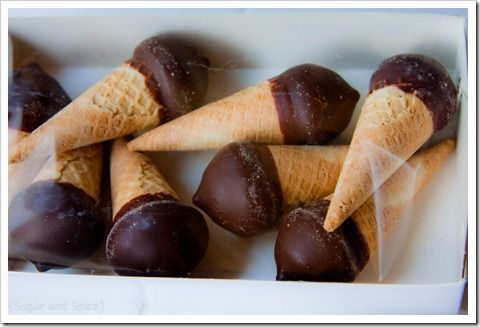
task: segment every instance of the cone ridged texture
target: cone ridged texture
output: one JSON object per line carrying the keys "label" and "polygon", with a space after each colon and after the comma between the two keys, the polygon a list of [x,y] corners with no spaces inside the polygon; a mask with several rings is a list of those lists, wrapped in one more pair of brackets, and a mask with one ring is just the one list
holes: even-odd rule
{"label": "cone ridged texture", "polygon": [[209,104],[154,129],[136,138],[127,145],[131,151],[162,151],[201,150],[219,148],[231,142],[246,140],[258,143],[271,144],[282,144],[284,139],[280,126],[278,116],[269,82],[263,82],[255,86],[247,88],[228,97]]}
{"label": "cone ridged texture", "polygon": [[121,136],[156,126],[160,121],[162,107],[154,99],[145,84],[145,78],[141,73],[125,64],[116,69],[104,79],[93,86],[33,132],[14,147],[9,155],[9,162],[23,161],[37,146],[45,146],[45,140],[50,140],[50,148],[44,150],[50,153],[55,149],[58,153]]}
{"label": "cone ridged texture", "polygon": [[69,183],[82,190],[98,202],[100,194],[100,185],[103,157],[102,153],[103,147],[100,143],[92,145],[73,150],[67,151],[50,157],[38,174],[34,181],[35,182],[43,180],[54,180],[58,183]]}
{"label": "cone ridged texture", "polygon": [[268,146],[274,160],[278,174],[284,202],[287,206],[297,206],[303,203],[307,203],[319,198],[321,198],[333,192],[345,157],[349,147],[345,145],[339,145],[337,146]]}
{"label": "cone ridged texture", "polygon": [[115,139],[112,149],[110,166],[111,180],[112,201],[113,213],[114,218],[120,209],[131,200],[141,195],[161,193],[166,194],[178,199],[178,197],[175,192],[160,174],[147,156],[136,152],[129,151],[123,138]]}
{"label": "cone ridged texture", "polygon": [[[369,197],[367,201],[363,204],[352,214],[352,218],[365,238],[371,253],[377,249],[378,222],[381,222],[381,229],[380,234],[384,238],[388,236],[394,229],[397,225],[406,209],[411,203],[416,195],[423,189],[438,171],[455,146],[455,141],[452,139],[448,139],[433,146],[421,151],[416,154],[401,167],[377,190],[376,194]],[[376,199],[382,202],[377,206],[374,204]],[[377,209],[380,213],[380,217],[377,217]]]}
{"label": "cone ridged texture", "polygon": [[433,132],[433,123],[431,113],[422,101],[414,95],[406,93],[394,86],[390,86],[377,90],[368,96],[362,109],[345,161],[327,215],[324,226],[327,231],[333,231],[349,216],[390,176],[417,150],[426,142]]}

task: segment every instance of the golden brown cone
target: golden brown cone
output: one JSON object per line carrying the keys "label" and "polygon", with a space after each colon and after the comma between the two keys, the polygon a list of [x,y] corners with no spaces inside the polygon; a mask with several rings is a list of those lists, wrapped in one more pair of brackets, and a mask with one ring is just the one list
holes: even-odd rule
{"label": "golden brown cone", "polygon": [[103,144],[92,145],[73,150],[67,151],[50,157],[35,178],[33,182],[44,180],[53,180],[59,183],[68,183],[73,185],[82,190],[90,196],[96,201],[99,201],[102,168],[103,156]]}
{"label": "golden brown cone", "polygon": [[371,194],[429,139],[433,132],[433,123],[431,113],[422,101],[414,95],[405,92],[394,86],[390,86],[375,91],[367,97],[362,109],[335,191],[323,227],[330,232],[334,230],[363,203],[364,203]]}
{"label": "golden brown cone", "polygon": [[333,192],[345,157],[348,150],[348,145],[336,145],[334,146],[268,146],[276,166],[278,174],[284,202],[287,206],[297,206],[303,203],[308,203],[314,200],[325,196]]}
{"label": "golden brown cone", "polygon": [[[30,134],[29,133],[23,131],[10,128],[8,130],[8,141],[9,149]],[[21,168],[21,165],[18,163],[14,164],[10,164],[8,165],[9,173],[9,178],[16,175],[17,171]]]}
{"label": "golden brown cone", "polygon": [[155,100],[145,84],[145,77],[139,72],[127,64],[123,64],[102,80],[86,91],[15,146],[9,154],[9,162],[17,162],[23,160],[38,146],[46,147],[44,153],[51,154],[54,150],[58,153],[111,139],[138,131],[153,127],[159,124],[161,116],[161,107]]}
{"label": "golden brown cone", "polygon": [[[23,167],[23,162],[8,164],[8,202],[21,190],[31,183],[37,171],[38,170],[32,171],[33,167],[29,167],[27,172]],[[9,128],[8,131],[8,142],[9,149],[30,134],[27,132]],[[37,166],[33,168],[36,168],[41,169]]]}
{"label": "golden brown cone", "polygon": [[[367,201],[363,204],[352,214],[352,218],[355,222],[366,241],[371,253],[377,249],[377,239],[379,232],[377,229],[377,222],[381,221],[382,227],[380,234],[384,238],[388,236],[394,229],[400,220],[406,208],[410,205],[414,198],[428,183],[438,171],[449,155],[455,149],[455,141],[452,139],[447,139],[439,143],[417,153],[401,167],[377,190],[376,194],[369,197]],[[375,199],[382,202],[376,208],[375,204]],[[377,217],[376,210],[381,210],[381,216]]]}
{"label": "golden brown cone", "polygon": [[113,143],[111,155],[110,166],[113,218],[123,206],[131,200],[141,195],[161,193],[166,194],[178,199],[178,196],[155,167],[148,157],[140,153],[128,151],[124,138],[118,138]]}
{"label": "golden brown cone", "polygon": [[249,141],[266,144],[283,144],[284,137],[281,131],[278,117],[269,82],[265,81],[255,86],[247,88],[221,100],[216,101],[145,133],[128,143],[128,148],[132,151],[174,151],[215,149],[236,141]]}
{"label": "golden brown cone", "polygon": [[9,147],[12,147],[13,146],[29,135],[29,133],[27,132],[11,128],[9,128],[8,131],[8,139],[9,137],[8,143]]}

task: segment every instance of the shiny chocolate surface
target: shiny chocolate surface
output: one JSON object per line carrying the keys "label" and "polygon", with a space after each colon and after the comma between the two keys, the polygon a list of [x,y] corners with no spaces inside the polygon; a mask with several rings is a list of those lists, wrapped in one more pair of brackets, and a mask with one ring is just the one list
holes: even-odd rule
{"label": "shiny chocolate surface", "polygon": [[392,85],[397,87],[405,92],[414,94],[420,98],[431,112],[435,131],[439,130],[445,126],[454,115],[458,109],[457,98],[457,90],[447,71],[440,63],[429,57],[417,54],[403,54],[391,57],[382,62],[371,78],[370,83],[370,93],[381,88]]}
{"label": "shiny chocolate surface", "polygon": [[294,67],[275,77],[270,80],[271,88],[279,117],[280,126],[285,139],[285,144],[325,144],[337,137],[346,128],[349,123],[360,94],[354,89],[339,75],[331,70],[320,66],[309,64],[305,64]]}

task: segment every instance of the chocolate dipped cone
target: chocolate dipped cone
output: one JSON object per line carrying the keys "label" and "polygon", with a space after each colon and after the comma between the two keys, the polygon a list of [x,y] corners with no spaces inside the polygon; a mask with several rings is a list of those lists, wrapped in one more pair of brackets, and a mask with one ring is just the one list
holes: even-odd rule
{"label": "chocolate dipped cone", "polygon": [[[421,151],[416,154],[390,177],[384,184],[337,229],[333,232],[328,232],[322,227],[330,202],[327,197],[313,202],[307,206],[298,208],[286,215],[282,221],[275,246],[275,258],[277,265],[277,280],[341,281],[353,281],[367,263],[372,254],[377,250],[379,234],[384,239],[393,231],[400,221],[407,207],[411,204],[415,197],[428,183],[438,171],[442,164],[455,147],[455,140],[448,139],[427,149]],[[379,230],[377,223],[382,223]],[[375,200],[379,201],[377,206]]]}
{"label": "chocolate dipped cone", "polygon": [[[381,234],[383,238],[387,237],[396,227],[406,209],[410,206],[415,197],[430,181],[439,170],[444,162],[455,148],[455,140],[451,139],[447,139],[415,154],[384,183],[378,191],[378,196],[370,196],[365,203],[360,206],[351,216],[364,238],[371,254],[379,247],[377,243],[378,229],[377,222],[381,222]],[[381,202],[377,207],[375,204],[376,200]],[[380,218],[376,211],[379,207],[380,211]]]}
{"label": "chocolate dipped cone", "polygon": [[198,55],[194,49],[173,38],[161,37],[157,36],[143,41],[135,50],[132,58],[89,89],[13,148],[9,156],[9,162],[23,161],[36,147],[45,147],[45,152],[60,152],[111,139],[138,131],[148,129],[185,113],[199,106],[204,97],[208,80],[208,60]]}
{"label": "chocolate dipped cone", "polygon": [[266,144],[323,144],[338,136],[347,126],[359,97],[358,93],[335,72],[319,66],[306,64],[291,68],[278,76],[236,93],[228,97],[209,104],[176,120],[154,129],[136,138],[128,144],[130,150],[144,151],[201,150],[218,148],[235,141],[249,141]]}
{"label": "chocolate dipped cone", "polygon": [[344,160],[348,149],[348,145],[333,145],[329,146],[267,146],[273,158],[279,179],[284,205],[291,207],[310,202],[331,193],[334,189]]}
{"label": "chocolate dipped cone", "polygon": [[105,230],[105,222],[98,209],[97,204],[99,199],[102,164],[102,145],[97,144],[66,152],[51,157],[42,168],[32,184],[15,195],[11,202],[9,209],[9,228],[14,247],[19,250],[17,255],[26,260],[32,261],[41,272],[51,268],[58,268],[67,267],[91,255],[100,245],[103,239]]}
{"label": "chocolate dipped cone", "polygon": [[195,209],[181,203],[176,194],[145,155],[127,150],[124,138],[115,139],[112,149],[111,158],[111,178],[113,213],[113,226],[107,238],[106,251],[107,258],[117,273],[121,275],[168,276],[186,276],[196,266],[203,256],[207,247],[209,235],[207,227],[202,215]]}
{"label": "chocolate dipped cone", "polygon": [[[18,143],[28,136],[31,132],[50,118],[68,104],[71,100],[58,82],[44,71],[39,65],[33,63],[17,68],[13,73],[11,81],[9,84],[8,105],[8,119],[9,127],[8,131],[9,143],[9,150]],[[8,165],[9,173],[9,202],[16,193],[30,184],[43,165],[44,161],[33,161],[11,164]]]}
{"label": "chocolate dipped cone", "polygon": [[390,176],[437,131],[444,127],[457,110],[457,91],[445,68],[432,59],[424,56],[407,54],[392,57],[384,61],[373,75],[370,82],[370,92],[363,106],[342,171],[339,178],[325,221],[325,229],[332,232],[349,216]]}
{"label": "chocolate dipped cone", "polygon": [[348,146],[271,146],[257,145],[247,142],[230,144],[221,149],[211,161],[203,174],[201,182],[193,198],[193,203],[207,213],[213,221],[235,234],[245,237],[252,237],[275,227],[284,209],[317,199],[333,192],[345,156],[348,150]]}

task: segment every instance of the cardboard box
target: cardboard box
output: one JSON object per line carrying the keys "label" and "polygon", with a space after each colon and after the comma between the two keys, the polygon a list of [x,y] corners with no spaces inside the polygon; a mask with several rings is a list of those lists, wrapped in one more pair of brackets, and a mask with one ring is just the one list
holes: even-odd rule
{"label": "cardboard box", "polygon": [[[338,314],[454,314],[458,312],[465,282],[464,262],[467,222],[467,199],[463,191],[467,189],[467,100],[464,94],[467,79],[465,22],[462,17],[423,14],[359,13],[327,13],[316,10],[310,12],[256,12],[220,13],[216,12],[166,13],[156,12],[146,15],[47,17],[15,17],[9,19],[9,31],[15,42],[15,65],[34,60],[59,80],[71,97],[75,97],[130,56],[134,48],[141,40],[159,33],[177,34],[187,38],[212,60],[208,101],[218,99],[242,88],[273,76],[294,65],[305,63],[315,63],[335,70],[362,94],[350,126],[334,143],[348,143],[368,88],[369,77],[383,59],[395,54],[411,52],[432,56],[447,68],[462,92],[460,113],[435,139],[458,133],[457,150],[447,161],[438,175],[419,196],[407,214],[410,222],[406,232],[382,246],[382,262],[373,259],[354,283],[276,282],[273,249],[276,231],[254,239],[241,239],[221,229],[207,218],[211,239],[205,258],[193,273],[191,279],[118,277],[106,267],[83,262],[70,269],[39,274],[29,263],[9,273],[9,314]],[[215,151],[184,153],[156,153],[152,155],[160,170],[171,183],[185,202],[189,202],[204,169]]]}

